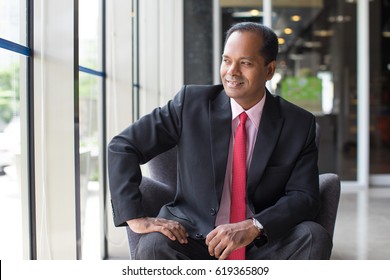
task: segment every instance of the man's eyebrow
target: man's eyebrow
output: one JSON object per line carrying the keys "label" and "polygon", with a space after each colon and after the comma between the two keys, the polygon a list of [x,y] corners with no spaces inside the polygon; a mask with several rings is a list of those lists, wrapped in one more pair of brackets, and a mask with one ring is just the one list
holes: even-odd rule
{"label": "man's eyebrow", "polygon": [[255,56],[250,56],[246,57],[241,57],[240,59],[254,60],[255,58]]}
{"label": "man's eyebrow", "polygon": [[[255,58],[255,56],[244,56],[239,58],[242,60],[243,59],[251,60],[254,60]],[[230,58],[228,55],[222,54],[222,58]]]}

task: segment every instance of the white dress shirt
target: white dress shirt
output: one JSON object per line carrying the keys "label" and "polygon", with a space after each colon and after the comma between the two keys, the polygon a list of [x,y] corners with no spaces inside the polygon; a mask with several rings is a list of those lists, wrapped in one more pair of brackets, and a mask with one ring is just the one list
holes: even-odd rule
{"label": "white dress shirt", "polygon": [[[222,195],[220,203],[220,207],[216,217],[216,221],[215,225],[218,226],[218,225],[230,223],[230,212],[231,196],[232,166],[233,154],[234,138],[236,129],[239,124],[239,115],[245,111],[248,116],[248,120],[246,121],[247,141],[247,161],[246,159],[247,167],[247,173],[251,162],[254,148],[265,101],[266,95],[258,102],[258,103],[248,110],[246,112],[234,99],[230,99],[231,103],[232,117],[232,134],[230,139],[228,159]],[[247,206],[247,217],[250,218],[254,215]]]}

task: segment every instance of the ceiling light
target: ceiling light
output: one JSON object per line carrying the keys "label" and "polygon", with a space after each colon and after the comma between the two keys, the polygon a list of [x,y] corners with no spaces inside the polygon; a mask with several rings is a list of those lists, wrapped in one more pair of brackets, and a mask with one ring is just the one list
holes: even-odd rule
{"label": "ceiling light", "polygon": [[334,33],[333,30],[327,30],[323,29],[325,30],[316,30],[312,33],[316,36],[321,37],[328,37],[333,36]]}
{"label": "ceiling light", "polygon": [[253,9],[253,10],[248,11],[234,12],[232,14],[233,17],[238,18],[243,18],[258,17],[262,17],[263,15],[263,13],[261,11]]}
{"label": "ceiling light", "polygon": [[285,28],[284,31],[285,34],[289,35],[293,33],[293,30],[290,28]]}
{"label": "ceiling light", "polygon": [[322,46],[321,42],[315,41],[307,41],[303,43],[303,46],[307,48],[318,48]]}
{"label": "ceiling light", "polygon": [[278,38],[278,43],[281,45],[285,44],[285,39],[281,37]]}
{"label": "ceiling light", "polygon": [[345,15],[346,16],[342,15],[338,15],[336,16],[330,16],[328,19],[329,22],[334,23],[342,23],[351,21],[351,16]]}
{"label": "ceiling light", "polygon": [[297,15],[293,15],[292,17],[291,15],[291,20],[295,22],[299,22],[301,20],[301,16]]}
{"label": "ceiling light", "polygon": [[254,9],[250,11],[251,16],[254,17],[258,17],[262,14],[261,13],[259,10],[255,9]]}

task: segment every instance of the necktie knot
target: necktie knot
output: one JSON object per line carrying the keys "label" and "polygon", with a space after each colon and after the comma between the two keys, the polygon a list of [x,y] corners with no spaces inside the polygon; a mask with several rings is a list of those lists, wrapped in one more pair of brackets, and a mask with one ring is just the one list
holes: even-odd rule
{"label": "necktie knot", "polygon": [[248,115],[244,112],[242,112],[239,116],[240,121],[240,125],[242,122],[243,126],[245,124],[248,117]]}

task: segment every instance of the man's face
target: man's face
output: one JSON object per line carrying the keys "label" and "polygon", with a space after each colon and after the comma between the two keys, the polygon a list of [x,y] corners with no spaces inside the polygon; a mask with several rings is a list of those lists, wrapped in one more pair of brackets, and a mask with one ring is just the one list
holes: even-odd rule
{"label": "man's face", "polygon": [[228,39],[225,45],[220,71],[221,79],[225,90],[228,96],[232,98],[246,110],[255,105],[265,95],[265,85],[266,81],[271,79],[275,70],[275,61],[265,65],[265,59],[261,56],[259,51],[263,44],[263,40],[260,36],[253,32],[243,32],[235,31]]}

